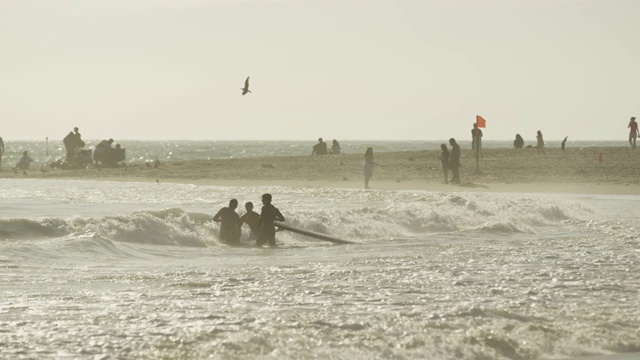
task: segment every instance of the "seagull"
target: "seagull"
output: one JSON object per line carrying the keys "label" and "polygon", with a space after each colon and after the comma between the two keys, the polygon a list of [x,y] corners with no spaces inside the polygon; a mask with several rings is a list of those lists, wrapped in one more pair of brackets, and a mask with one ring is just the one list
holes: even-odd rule
{"label": "seagull", "polygon": [[246,95],[247,93],[251,93],[251,91],[249,89],[249,77],[247,77],[245,81],[245,83],[244,88],[241,88],[242,92],[242,95]]}

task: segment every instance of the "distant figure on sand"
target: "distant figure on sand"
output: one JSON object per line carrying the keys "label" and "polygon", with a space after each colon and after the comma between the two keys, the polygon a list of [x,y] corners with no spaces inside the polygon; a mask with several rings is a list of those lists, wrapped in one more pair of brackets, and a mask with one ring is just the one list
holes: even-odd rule
{"label": "distant figure on sand", "polygon": [[22,156],[19,161],[14,168],[14,172],[17,169],[25,170],[29,169],[30,165],[30,163],[34,161],[28,156],[28,151],[24,151]]}
{"label": "distant figure on sand", "polygon": [[327,145],[323,140],[322,138],[318,138],[318,143],[313,146],[312,153],[311,155],[327,155],[328,151],[327,150]]}
{"label": "distant figure on sand", "polygon": [[257,246],[262,246],[266,242],[272,247],[276,247],[275,238],[275,228],[274,221],[285,221],[284,217],[276,207],[271,204],[272,200],[271,194],[264,194],[262,197],[262,202],[264,206],[262,207],[258,225],[259,231]]}
{"label": "distant figure on sand", "polygon": [[332,143],[331,152],[332,155],[337,155],[341,154],[341,149],[339,144],[337,140],[334,139]]}
{"label": "distant figure on sand", "polygon": [[248,76],[245,81],[244,88],[241,88],[243,97],[245,94],[250,93],[252,92],[249,89],[249,79],[250,77]]}
{"label": "distant figure on sand", "polygon": [[5,149],[2,137],[0,137],[0,169],[1,171],[2,156],[5,150]]}
{"label": "distant figure on sand", "polygon": [[63,143],[65,147],[66,151],[66,161],[70,162],[74,160],[80,151],[80,148],[84,148],[85,144],[81,137],[81,135],[79,132],[79,128],[75,127],[73,132],[71,132],[63,139]]}
{"label": "distant figure on sand", "polygon": [[483,158],[481,151],[482,145],[482,137],[483,135],[482,130],[477,127],[477,123],[473,123],[473,129],[471,130],[472,138],[472,148],[475,154],[481,158]]}
{"label": "distant figure on sand", "polygon": [[539,156],[541,151],[546,157],[546,151],[545,153],[544,148],[545,142],[544,144],[543,136],[540,130],[539,131],[538,129],[536,138],[537,140],[537,152]]}
{"label": "distant figure on sand", "polygon": [[368,147],[364,155],[364,162],[363,166],[364,180],[365,189],[369,189],[369,180],[371,179],[373,172],[373,168],[374,164],[376,164],[374,161],[374,156],[372,147]]}
{"label": "distant figure on sand", "polygon": [[524,147],[524,141],[520,134],[516,134],[515,139],[513,142],[514,148],[520,149]]}
{"label": "distant figure on sand", "polygon": [[568,138],[568,136],[566,136],[563,140],[561,144],[561,148],[564,152],[566,148],[566,142]]}
{"label": "distant figure on sand", "polygon": [[257,240],[258,238],[259,226],[258,228],[259,223],[260,215],[253,211],[254,206],[252,202],[247,202],[245,205],[246,213],[240,217],[239,224],[240,228],[245,222],[250,228],[249,240]]}
{"label": "distant figure on sand", "polygon": [[459,172],[460,160],[460,146],[456,142],[455,138],[450,138],[449,142],[452,147],[450,154],[449,161],[449,168],[452,173],[452,184],[460,184]]}
{"label": "distant figure on sand", "polygon": [[634,120],[636,119],[635,117],[631,117],[628,127],[630,129],[629,136],[629,142],[633,149],[637,148],[636,147],[636,140],[639,135],[640,137],[640,134],[638,128],[638,123]]}
{"label": "distant figure on sand", "polygon": [[227,244],[234,244],[238,243],[240,236],[240,220],[239,216],[235,211],[238,205],[238,201],[235,199],[231,199],[228,207],[224,207],[218,211],[218,213],[213,217],[213,221],[221,223],[220,228],[219,240]]}
{"label": "distant figure on sand", "polygon": [[446,144],[441,144],[442,153],[441,154],[440,158],[442,166],[442,169],[444,177],[444,184],[448,184],[449,159],[450,155],[448,148]]}

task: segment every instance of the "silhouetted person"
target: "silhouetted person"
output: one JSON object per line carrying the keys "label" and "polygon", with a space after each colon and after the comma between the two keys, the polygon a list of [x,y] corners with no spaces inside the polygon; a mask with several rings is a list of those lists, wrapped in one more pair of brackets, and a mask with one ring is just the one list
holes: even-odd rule
{"label": "silhouetted person", "polygon": [[449,142],[452,147],[450,154],[449,161],[449,168],[452,173],[452,184],[460,184],[459,172],[460,160],[460,146],[456,142],[454,138],[450,138]]}
{"label": "silhouetted person", "polygon": [[341,154],[341,149],[339,144],[337,140],[334,139],[332,142],[331,153],[333,155],[337,155]]}
{"label": "silhouetted person", "polygon": [[63,143],[65,147],[66,151],[66,161],[69,162],[73,161],[78,155],[80,151],[85,145],[84,141],[83,141],[79,132],[79,128],[75,127],[73,132],[71,132],[63,139]]}
{"label": "silhouetted person", "polygon": [[538,129],[536,138],[537,140],[537,152],[539,156],[541,151],[546,157],[546,153],[544,150],[544,145],[545,145],[544,141],[543,136],[540,130],[539,131]]}
{"label": "silhouetted person", "polygon": [[221,223],[220,228],[219,240],[227,244],[234,244],[238,243],[240,236],[240,220],[239,216],[235,211],[239,202],[235,199],[231,199],[228,207],[224,207],[218,211],[218,213],[213,217],[213,221]]}
{"label": "silhouetted person", "polygon": [[257,246],[262,246],[266,242],[272,247],[276,247],[275,238],[275,228],[274,221],[285,221],[284,217],[276,207],[271,204],[272,198],[271,194],[264,194],[262,197],[262,202],[264,206],[262,207],[259,222],[259,227],[260,231],[258,237]]}
{"label": "silhouetted person", "polygon": [[323,140],[322,138],[318,138],[318,143],[313,146],[312,153],[311,155],[327,155],[327,145]]}
{"label": "silhouetted person", "polygon": [[516,136],[514,142],[513,141],[514,148],[518,148],[519,149],[524,147],[524,141],[520,134],[516,134]]}
{"label": "silhouetted person", "polygon": [[481,149],[482,147],[482,137],[483,135],[482,130],[477,127],[477,123],[473,123],[473,129],[471,130],[472,138],[472,148],[475,154],[476,153],[481,159],[482,157]]}
{"label": "silhouetted person", "polygon": [[19,169],[24,170],[29,169],[30,165],[30,163],[34,161],[28,156],[28,151],[24,151],[22,156],[19,161],[14,168],[14,170]]}
{"label": "silhouetted person", "polygon": [[368,147],[364,155],[364,162],[363,167],[364,181],[365,189],[369,189],[369,180],[371,179],[373,172],[373,167],[375,163],[374,160],[374,156],[372,147]]}
{"label": "silhouetted person", "polygon": [[449,161],[450,155],[448,148],[445,144],[441,144],[441,148],[442,152],[440,157],[444,179],[444,184],[448,184]]}
{"label": "silhouetted person", "polygon": [[2,137],[0,137],[0,169],[1,171],[2,156],[5,150],[4,143]]}
{"label": "silhouetted person", "polygon": [[250,228],[249,240],[258,240],[259,225],[260,215],[253,211],[254,206],[252,202],[247,202],[245,205],[246,212],[242,217],[241,215],[239,224],[240,228],[245,222]]}
{"label": "silhouetted person", "polygon": [[111,157],[114,155],[112,145],[114,141],[112,138],[107,140],[102,140],[96,147],[94,151],[94,161],[99,162],[104,166],[112,165]]}
{"label": "silhouetted person", "polygon": [[640,137],[640,134],[638,128],[638,123],[634,120],[636,119],[635,117],[631,117],[628,127],[630,129],[629,138],[629,142],[633,149],[637,148],[636,147],[636,140],[639,135]]}
{"label": "silhouetted person", "polygon": [[568,136],[566,136],[563,140],[561,144],[561,148],[564,152],[566,148],[566,142],[568,138]]}

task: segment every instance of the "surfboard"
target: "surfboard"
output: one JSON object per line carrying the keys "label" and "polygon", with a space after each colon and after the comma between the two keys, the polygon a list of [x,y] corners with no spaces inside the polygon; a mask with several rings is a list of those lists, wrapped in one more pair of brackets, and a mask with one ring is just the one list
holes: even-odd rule
{"label": "surfboard", "polygon": [[321,240],[327,241],[338,244],[356,244],[356,242],[351,241],[337,238],[327,235],[315,232],[294,227],[277,221],[273,224],[280,229],[290,231],[299,234],[307,236]]}

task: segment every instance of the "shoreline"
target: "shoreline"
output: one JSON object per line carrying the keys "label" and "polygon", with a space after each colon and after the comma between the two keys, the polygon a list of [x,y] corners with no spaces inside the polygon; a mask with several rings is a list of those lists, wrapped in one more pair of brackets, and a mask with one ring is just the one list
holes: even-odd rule
{"label": "shoreline", "polygon": [[[554,193],[581,194],[640,195],[640,151],[617,147],[600,149],[597,153],[592,149],[546,149],[546,156],[538,156],[535,149],[483,149],[483,158],[477,163],[472,150],[463,149],[461,160],[461,185],[444,184],[438,150],[387,152],[376,153],[373,177],[370,183],[372,190],[405,190],[447,192]],[[5,167],[0,173],[0,179],[85,180],[141,182],[164,182],[203,185],[249,187],[259,186],[316,187],[354,189],[363,189],[362,154],[311,156],[279,156],[204,160],[164,161],[156,168],[151,163],[134,162],[122,167],[110,168],[91,167],[84,169],[63,170],[46,167],[15,172]]]}

